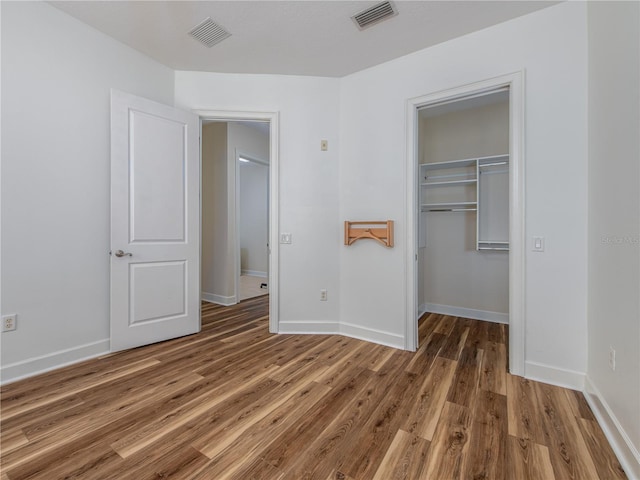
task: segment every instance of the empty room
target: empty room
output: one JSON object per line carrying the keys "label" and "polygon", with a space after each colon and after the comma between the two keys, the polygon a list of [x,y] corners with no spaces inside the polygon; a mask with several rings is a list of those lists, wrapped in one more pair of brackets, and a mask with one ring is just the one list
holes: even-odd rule
{"label": "empty room", "polygon": [[640,2],[453,1],[5,1],[1,1],[0,452],[0,479],[312,479],[316,480],[583,479],[640,479]]}

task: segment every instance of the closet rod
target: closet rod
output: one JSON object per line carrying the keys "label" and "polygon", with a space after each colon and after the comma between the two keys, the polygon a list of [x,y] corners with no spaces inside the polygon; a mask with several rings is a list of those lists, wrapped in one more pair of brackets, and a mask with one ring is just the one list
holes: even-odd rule
{"label": "closet rod", "polygon": [[430,179],[436,178],[434,179],[445,178],[452,178],[465,177],[469,177],[474,174],[472,173],[474,172],[466,172],[462,173],[449,173],[441,175],[425,175],[425,179]]}

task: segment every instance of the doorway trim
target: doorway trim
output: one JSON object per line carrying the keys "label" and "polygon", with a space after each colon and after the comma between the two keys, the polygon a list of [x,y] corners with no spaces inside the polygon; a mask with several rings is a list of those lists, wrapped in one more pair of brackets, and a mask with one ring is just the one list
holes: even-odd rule
{"label": "doorway trim", "polygon": [[415,351],[418,346],[418,229],[417,197],[418,193],[418,151],[417,147],[418,129],[418,109],[437,103],[461,100],[470,96],[484,94],[503,87],[509,87],[509,152],[510,156],[509,183],[509,240],[510,244],[509,259],[509,371],[515,375],[524,376],[525,358],[525,215],[524,148],[524,72],[520,71],[489,79],[435,92],[422,96],[412,98],[407,101],[407,117],[406,206],[406,287],[405,349]]}
{"label": "doorway trim", "polygon": [[[192,111],[202,120],[211,120],[223,122],[228,121],[255,121],[270,122],[269,169],[269,265],[268,269],[269,299],[269,333],[278,333],[279,327],[279,244],[278,240],[279,222],[279,112],[232,111],[207,109],[197,109]],[[237,224],[238,206],[236,202],[236,196],[234,193],[231,210],[234,220]],[[238,247],[234,241],[234,266],[239,264],[240,254]],[[236,297],[239,294],[236,284]]]}

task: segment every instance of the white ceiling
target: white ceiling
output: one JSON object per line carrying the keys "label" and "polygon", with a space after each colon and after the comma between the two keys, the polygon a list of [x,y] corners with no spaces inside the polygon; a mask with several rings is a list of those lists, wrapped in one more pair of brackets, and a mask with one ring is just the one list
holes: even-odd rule
{"label": "white ceiling", "polygon": [[[51,4],[112,37],[136,49],[173,69],[233,73],[291,74],[340,77],[392,59],[511,19],[557,3],[545,1],[394,1],[398,15],[360,32],[350,17],[379,1],[251,1],[235,0],[231,1],[52,1]],[[209,16],[233,35],[208,49],[188,35],[189,30]]]}

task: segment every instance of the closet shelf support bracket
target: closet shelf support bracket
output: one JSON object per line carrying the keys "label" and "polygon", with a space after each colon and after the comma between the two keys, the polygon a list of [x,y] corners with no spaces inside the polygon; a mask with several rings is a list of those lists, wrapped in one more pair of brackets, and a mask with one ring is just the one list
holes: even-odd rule
{"label": "closet shelf support bracket", "polygon": [[393,220],[385,221],[345,221],[344,227],[345,235],[344,244],[348,246],[361,239],[373,239],[385,246],[390,248],[394,246],[393,239],[394,235],[393,228]]}

